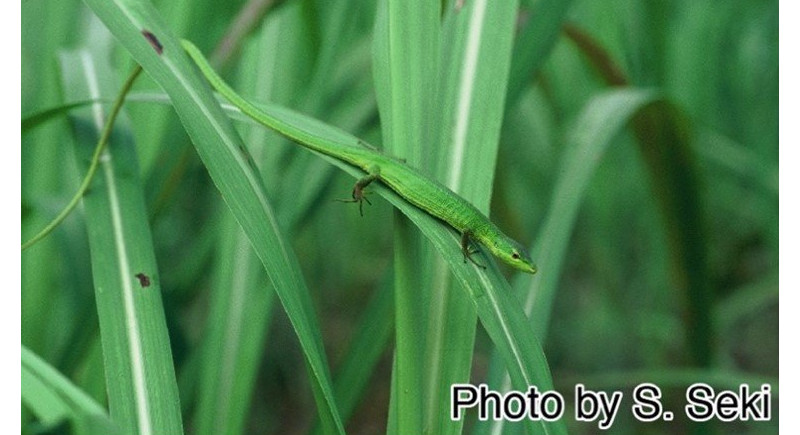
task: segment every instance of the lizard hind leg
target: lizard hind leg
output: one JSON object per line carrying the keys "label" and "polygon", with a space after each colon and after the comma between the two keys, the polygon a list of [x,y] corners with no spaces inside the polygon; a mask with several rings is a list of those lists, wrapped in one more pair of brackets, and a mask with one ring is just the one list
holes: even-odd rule
{"label": "lizard hind leg", "polygon": [[471,256],[479,251],[474,246],[474,241],[472,238],[472,234],[469,230],[465,230],[462,234],[461,241],[461,249],[464,256],[464,260],[465,264],[468,260],[476,266],[482,269],[486,269],[486,266],[479,263]]}
{"label": "lizard hind leg", "polygon": [[360,179],[354,185],[351,195],[353,199],[342,199],[336,200],[340,202],[355,203],[359,203],[359,212],[360,216],[363,216],[363,202],[366,202],[369,206],[371,203],[366,196],[369,193],[364,190],[368,185],[379,178],[378,172],[374,173],[371,173]]}

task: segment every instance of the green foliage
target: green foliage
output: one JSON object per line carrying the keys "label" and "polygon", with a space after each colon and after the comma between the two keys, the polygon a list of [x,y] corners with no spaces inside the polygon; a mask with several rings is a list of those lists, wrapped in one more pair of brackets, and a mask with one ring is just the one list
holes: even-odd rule
{"label": "green foliage", "polygon": [[[777,2],[651,1],[337,1],[165,2],[91,0],[23,3],[22,242],[29,240],[65,207],[83,179],[110,106],[135,63],[145,69],[116,122],[107,151],[80,206],[47,237],[22,253],[22,433],[383,433],[596,433],[596,423],[575,422],[570,408],[574,385],[626,392],[625,412],[633,385],[651,381],[664,389],[666,407],[680,411],[685,387],[697,381],[724,388],[771,383],[774,403],[778,392]],[[533,276],[514,273],[482,253],[475,256],[487,269],[463,262],[458,233],[376,184],[363,218],[354,207],[333,200],[347,197],[359,170],[303,150],[219,102],[180,46],[178,35],[194,41],[242,95],[294,126],[341,140],[370,142],[448,185],[531,250],[540,272]],[[460,421],[449,420],[449,386],[455,382],[485,383],[494,388],[557,390],[568,400],[566,417],[553,424],[478,422],[473,411]],[[641,423],[622,411],[610,433],[774,433],[779,416],[768,422],[695,424],[679,413],[674,422]],[[141,31],[155,34],[164,51],[159,54]]]}

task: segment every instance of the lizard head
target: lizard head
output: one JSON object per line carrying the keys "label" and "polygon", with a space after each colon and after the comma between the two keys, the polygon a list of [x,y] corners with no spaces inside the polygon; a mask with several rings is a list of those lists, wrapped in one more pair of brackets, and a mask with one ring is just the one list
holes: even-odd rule
{"label": "lizard head", "polygon": [[495,239],[492,243],[490,249],[493,254],[514,268],[525,272],[533,274],[537,272],[536,266],[524,247],[517,242],[507,236],[503,236]]}

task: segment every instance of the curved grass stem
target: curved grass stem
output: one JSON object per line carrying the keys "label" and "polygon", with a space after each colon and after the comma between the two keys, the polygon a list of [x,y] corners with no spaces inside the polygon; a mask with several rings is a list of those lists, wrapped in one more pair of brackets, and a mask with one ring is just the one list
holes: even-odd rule
{"label": "curved grass stem", "polygon": [[127,95],[136,79],[142,70],[141,66],[137,65],[128,77],[114,103],[97,144],[88,170],[78,190],[64,209],[47,225],[42,230],[29,240],[21,245],[23,251],[43,239],[53,231],[71,212],[77,205],[87,190],[96,172],[99,162],[100,157],[104,151],[113,130],[114,123],[121,109]]}

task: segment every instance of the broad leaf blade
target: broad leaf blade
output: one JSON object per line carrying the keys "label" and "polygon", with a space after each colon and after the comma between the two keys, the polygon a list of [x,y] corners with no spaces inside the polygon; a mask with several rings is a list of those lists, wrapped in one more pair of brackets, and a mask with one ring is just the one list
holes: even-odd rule
{"label": "broad leaf blade", "polygon": [[[423,0],[386,0],[379,2],[376,16],[373,52],[374,84],[381,119],[384,147],[388,153],[403,158],[412,166],[423,167],[432,160],[423,158],[430,150],[433,126],[425,120],[434,119],[433,99],[438,61],[439,3]],[[395,372],[392,387],[395,392],[391,406],[395,412],[390,413],[390,419],[397,417],[396,426],[399,434],[422,433],[423,403],[423,354],[424,308],[429,294],[427,259],[430,255],[420,236],[400,213],[395,212],[394,228],[395,254]],[[389,422],[388,427],[395,427],[395,422]]]}
{"label": "broad leaf blade", "polygon": [[[137,159],[124,118],[120,117],[101,159],[98,171],[83,202],[86,216],[92,260],[92,269],[103,348],[110,412],[113,419],[126,432],[177,434],[182,433],[182,428],[177,387],[161,298],[159,273],[157,269],[150,230],[147,220]],[[62,54],[62,74],[67,100],[98,99],[102,93],[111,94],[115,84],[107,79],[112,75],[109,67],[87,50]],[[106,121],[102,106],[96,105],[74,112],[75,154],[81,171],[86,172],[95,145]]]}

